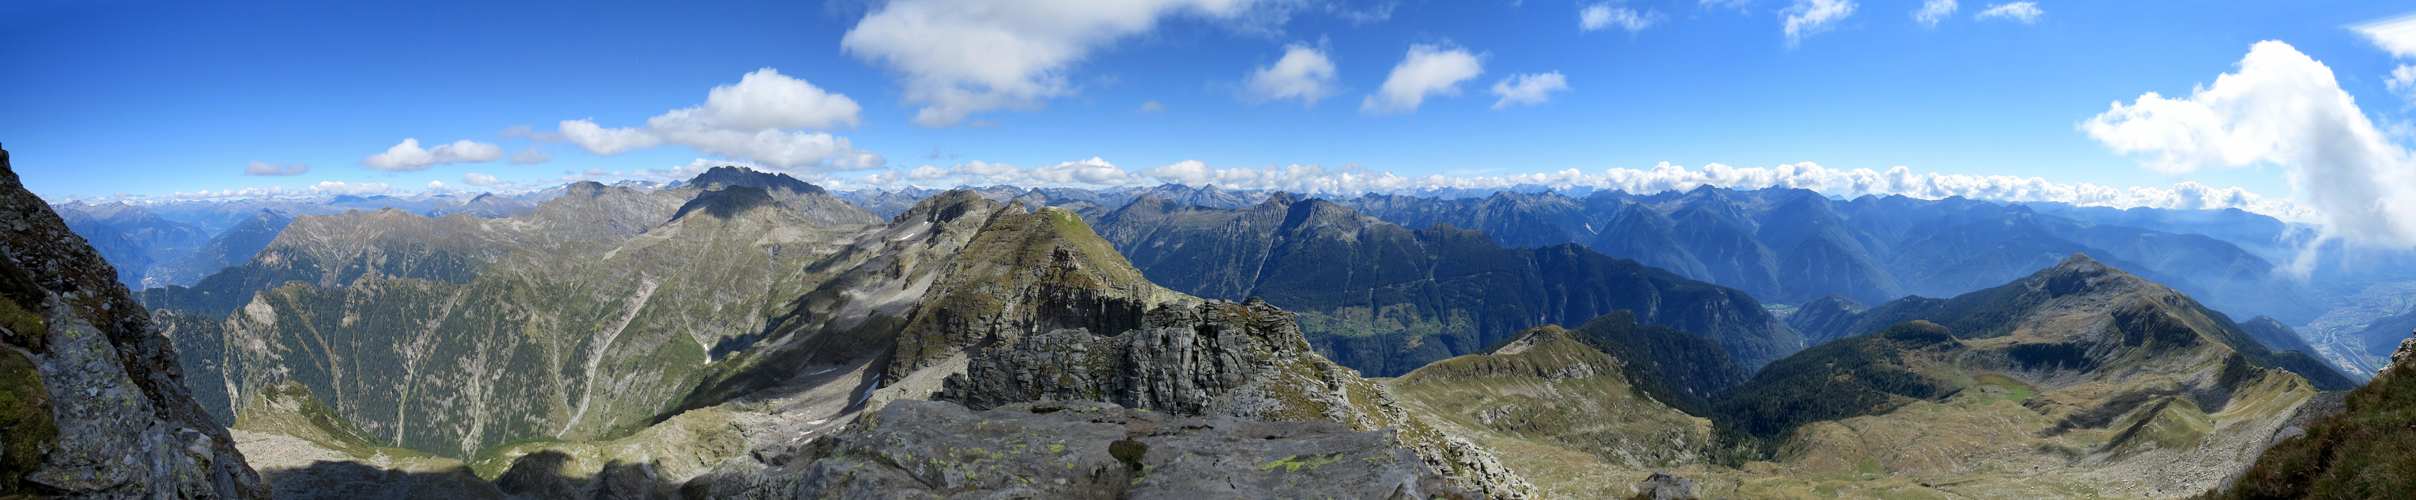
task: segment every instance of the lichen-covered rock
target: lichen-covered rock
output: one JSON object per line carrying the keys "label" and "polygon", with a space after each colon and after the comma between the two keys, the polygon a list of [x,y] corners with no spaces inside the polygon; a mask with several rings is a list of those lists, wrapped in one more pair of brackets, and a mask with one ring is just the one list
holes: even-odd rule
{"label": "lichen-covered rock", "polygon": [[1354,432],[1333,422],[1266,422],[1226,417],[1186,418],[1092,402],[1013,405],[990,411],[973,411],[952,403],[907,400],[888,405],[850,431],[823,440],[823,456],[802,473],[788,477],[708,478],[691,483],[688,493],[720,498],[935,498],[1179,499],[1198,498],[1471,498],[1425,468],[1411,452],[1393,445],[1388,431]]}
{"label": "lichen-covered rock", "polygon": [[0,149],[0,335],[0,415],[0,498],[24,495],[76,498],[266,498],[266,491],[225,430],[207,414],[185,389],[171,342],[153,329],[146,311],[131,299],[113,267],[70,230],[46,203],[26,189],[8,164],[8,153]]}

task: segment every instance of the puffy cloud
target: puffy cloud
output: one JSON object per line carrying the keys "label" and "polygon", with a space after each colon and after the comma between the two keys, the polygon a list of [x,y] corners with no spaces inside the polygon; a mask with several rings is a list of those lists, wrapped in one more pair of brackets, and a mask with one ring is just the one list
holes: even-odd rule
{"label": "puffy cloud", "polygon": [[427,185],[428,192],[442,192],[454,190],[452,186],[446,184],[440,181],[431,180]]}
{"label": "puffy cloud", "polygon": [[1459,95],[1458,84],[1482,74],[1481,57],[1459,48],[1444,49],[1440,45],[1416,44],[1411,46],[1403,61],[1394,67],[1378,92],[1364,98],[1360,111],[1369,114],[1381,114],[1414,112],[1426,96],[1436,94]]}
{"label": "puffy cloud", "polygon": [[1926,0],[1920,9],[1912,13],[1913,18],[1925,27],[1934,28],[1943,20],[1952,15],[1959,7],[1957,0]]}
{"label": "puffy cloud", "polygon": [[1514,104],[1527,105],[1546,103],[1551,92],[1570,90],[1564,76],[1555,71],[1542,74],[1525,74],[1515,75],[1498,82],[1491,88],[1491,92],[1501,98],[1491,108],[1498,110]]}
{"label": "puffy cloud", "polygon": [[1791,6],[1781,11],[1784,18],[1784,31],[1788,46],[1792,47],[1800,43],[1801,38],[1827,31],[1836,23],[1850,16],[1858,6],[1851,0],[1796,0]]}
{"label": "puffy cloud", "polygon": [[1274,64],[1256,69],[1245,79],[1241,97],[1253,103],[1289,99],[1299,99],[1304,107],[1311,106],[1318,100],[1332,95],[1337,89],[1337,68],[1323,50],[1303,44],[1293,44],[1286,47],[1284,55]]}
{"label": "puffy cloud", "polygon": [[552,159],[542,151],[540,147],[536,147],[532,146],[515,153],[508,157],[509,163],[520,165],[536,164],[549,162]]}
{"label": "puffy cloud", "polygon": [[2015,20],[2027,24],[2033,23],[2045,13],[2032,2],[2025,1],[1999,5],[1992,5],[1987,9],[1975,15],[1975,19],[1985,20],[1993,18]]}
{"label": "puffy cloud", "polygon": [[891,0],[873,9],[841,38],[843,51],[896,72],[904,82],[903,102],[922,105],[913,120],[918,125],[935,128],[959,125],[971,114],[996,110],[1038,108],[1044,99],[1073,91],[1063,71],[1101,46],[1152,29],[1159,19],[1181,13],[1228,19],[1241,17],[1257,2],[1253,0],[1138,0],[1107,2],[1080,0],[1041,0],[1017,2],[978,0]]}
{"label": "puffy cloud", "polygon": [[288,164],[253,161],[244,169],[244,175],[265,176],[285,176],[300,175],[306,173],[309,168],[304,164]]}
{"label": "puffy cloud", "polygon": [[1579,17],[1581,32],[1598,30],[1616,26],[1632,33],[1640,31],[1656,23],[1659,19],[1658,15],[1650,12],[1642,13],[1623,7],[1613,7],[1608,3],[1587,6],[1581,9]]}
{"label": "puffy cloud", "polygon": [[1146,114],[1157,114],[1164,113],[1166,108],[1163,104],[1156,101],[1148,101],[1143,103],[1135,109],[1135,112]]}
{"label": "puffy cloud", "polygon": [[510,184],[493,176],[476,173],[465,173],[461,181],[466,185],[485,187],[502,186]]}
{"label": "puffy cloud", "polygon": [[500,147],[494,144],[462,140],[449,144],[438,145],[432,148],[422,149],[415,138],[408,138],[383,153],[375,154],[363,159],[360,164],[373,169],[392,171],[408,171],[423,170],[439,164],[485,162],[500,159],[504,156]]}
{"label": "puffy cloud", "polygon": [[[2416,16],[2405,16],[2351,27],[2377,46],[2403,60],[2416,60]],[[2387,88],[2416,104],[2416,65],[2404,62],[2386,76],[2385,81]]]}
{"label": "puffy cloud", "polygon": [[744,75],[738,84],[717,86],[709,92],[704,105],[674,110],[648,119],[646,128],[606,128],[586,119],[561,121],[558,134],[565,140],[601,157],[668,144],[687,146],[702,153],[752,161],[782,169],[865,169],[881,167],[885,162],[879,155],[853,148],[850,140],[823,132],[796,131],[858,125],[860,106],[847,96],[827,92],[806,82],[766,68]]}
{"label": "puffy cloud", "polygon": [[2119,102],[2079,126],[2087,135],[2119,153],[2139,155],[2142,166],[2175,175],[2208,167],[2240,167],[2269,164],[2283,167],[2295,189],[2320,215],[2327,235],[2361,243],[2404,247],[2416,244],[2416,155],[2391,140],[2340,87],[2331,69],[2282,42],[2267,41],[2255,44],[2238,65],[2238,72],[2219,75],[2212,85],[2195,88],[2187,98],[2173,99],[2149,92],[2128,105]]}
{"label": "puffy cloud", "polygon": [[592,154],[600,156],[612,156],[636,149],[646,149],[661,145],[661,138],[646,130],[631,128],[604,128],[587,119],[575,120],[564,120],[558,124],[559,135],[567,141],[584,149]]}

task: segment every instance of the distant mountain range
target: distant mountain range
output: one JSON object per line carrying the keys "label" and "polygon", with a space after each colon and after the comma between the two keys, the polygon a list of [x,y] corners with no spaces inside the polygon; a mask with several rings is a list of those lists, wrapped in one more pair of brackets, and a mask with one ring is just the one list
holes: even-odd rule
{"label": "distant mountain range", "polygon": [[[2379,491],[2343,467],[2389,463],[2392,372],[2368,386],[2313,355],[2353,344],[2359,360],[2412,327],[2386,285],[2359,290],[2355,315],[2331,306],[2346,285],[2280,269],[2292,230],[2235,213],[2182,214],[1900,198],[1837,200],[1798,190],[1561,194],[1538,188],[1319,198],[1203,187],[834,192],[789,176],[720,167],[676,183],[610,186],[591,182],[517,196],[126,205],[41,204],[8,181],[0,189],[33,236],[0,240],[16,264],[0,265],[0,375],[33,373],[43,399],[0,398],[0,497],[24,487],[107,489],[42,474],[96,471],[132,492],[172,488],[236,497],[660,498],[1147,497],[1621,498],[1691,488],[1705,497],[2178,497],[2226,488],[2241,496]],[[168,285],[127,293],[103,243]],[[154,451],[141,466],[94,465],[95,443]],[[139,392],[81,374],[125,372]]]}

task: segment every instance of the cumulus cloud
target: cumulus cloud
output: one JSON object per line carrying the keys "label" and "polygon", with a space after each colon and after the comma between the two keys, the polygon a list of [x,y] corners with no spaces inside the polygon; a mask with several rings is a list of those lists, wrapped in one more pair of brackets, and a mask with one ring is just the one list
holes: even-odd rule
{"label": "cumulus cloud", "polygon": [[2416,245],[2416,155],[2396,143],[2359,108],[2349,94],[2341,89],[2330,68],[2280,41],[2255,43],[2233,73],[2219,75],[2213,84],[2195,89],[2185,98],[2167,98],[2151,91],[2127,106],[2120,102],[2079,125],[2089,136],[2119,153],[2137,155],[2142,166],[2172,175],[2204,168],[2273,165],[2284,168],[2294,188],[2321,216],[2328,237],[2340,237],[2354,242],[2402,247]]}
{"label": "cumulus cloud", "polygon": [[263,176],[285,176],[300,175],[308,172],[308,166],[304,164],[288,164],[253,161],[244,169],[244,175]]}
{"label": "cumulus cloud", "polygon": [[402,142],[382,153],[372,155],[363,159],[360,164],[373,169],[391,171],[410,171],[423,170],[440,164],[485,162],[501,159],[504,155],[500,147],[494,144],[464,140],[423,149],[415,138],[407,138]]}
{"label": "cumulus cloud", "polygon": [[1784,17],[1784,31],[1788,46],[1793,47],[1800,43],[1802,38],[1827,31],[1837,23],[1850,16],[1857,9],[1857,4],[1850,0],[1796,0],[1793,4],[1780,12]]}
{"label": "cumulus cloud", "polygon": [[508,183],[490,175],[475,173],[465,173],[462,179],[463,183],[471,186],[490,187],[507,185]]}
{"label": "cumulus cloud", "polygon": [[2025,1],[1999,5],[1992,5],[1987,9],[1975,15],[1975,19],[1985,20],[1990,19],[2005,19],[2018,21],[2027,24],[2033,23],[2045,13],[2033,3]]}
{"label": "cumulus cloud", "polygon": [[1651,26],[1659,21],[1659,15],[1650,12],[1642,13],[1623,7],[1614,7],[1607,3],[1587,6],[1580,10],[1579,21],[1581,32],[1592,31],[1613,27],[1617,27],[1633,33]]}
{"label": "cumulus cloud", "polygon": [[440,181],[431,180],[427,185],[428,192],[439,192],[452,191],[453,187]]}
{"label": "cumulus cloud", "polygon": [[2416,60],[2416,16],[2405,16],[2356,26],[2352,28],[2377,46],[2401,59],[2402,63],[2385,77],[2387,89],[2399,94],[2411,103],[2416,105],[2416,65],[2408,62]]}
{"label": "cumulus cloud", "polygon": [[1957,0],[1926,0],[1920,9],[1912,13],[1913,18],[1925,27],[1934,28],[1942,21],[1952,15],[1959,7]]}
{"label": "cumulus cloud", "polygon": [[1298,43],[1286,47],[1284,55],[1273,64],[1255,69],[1245,80],[1241,98],[1252,103],[1291,99],[1299,99],[1304,107],[1312,106],[1316,101],[1331,95],[1337,90],[1337,73],[1335,65],[1322,49]]}
{"label": "cumulus cloud", "polygon": [[803,80],[785,76],[768,67],[743,76],[739,83],[714,87],[702,105],[670,111],[648,119],[645,128],[606,128],[589,119],[560,121],[558,136],[594,155],[607,156],[669,144],[686,146],[703,153],[756,162],[782,169],[871,169],[885,164],[879,155],[853,148],[850,140],[829,134],[796,129],[825,129],[857,126],[861,106],[844,95],[829,93]]}
{"label": "cumulus cloud", "polygon": [[1099,48],[1123,38],[1149,31],[1162,18],[1183,13],[1222,19],[1240,18],[1259,1],[1251,0],[1141,0],[1110,2],[1075,0],[1043,0],[1016,2],[977,0],[891,0],[874,8],[841,38],[841,48],[849,54],[897,73],[902,81],[904,103],[922,106],[912,121],[924,127],[949,127],[963,123],[969,115],[1001,109],[1031,109],[1041,106],[1042,100],[1072,92],[1065,70]]}
{"label": "cumulus cloud", "polygon": [[547,155],[538,147],[529,147],[513,154],[507,158],[510,164],[523,165],[545,163],[551,161],[551,157]]}
{"label": "cumulus cloud", "polygon": [[1446,49],[1439,45],[1416,44],[1411,46],[1404,59],[1396,65],[1378,91],[1364,98],[1360,111],[1367,114],[1413,113],[1428,95],[1459,95],[1458,84],[1482,74],[1481,56],[1460,48]]}
{"label": "cumulus cloud", "polygon": [[1498,110],[1513,105],[1532,105],[1546,102],[1552,92],[1570,90],[1564,76],[1556,71],[1542,74],[1524,74],[1516,75],[1497,82],[1490,91],[1501,98],[1491,108]]}

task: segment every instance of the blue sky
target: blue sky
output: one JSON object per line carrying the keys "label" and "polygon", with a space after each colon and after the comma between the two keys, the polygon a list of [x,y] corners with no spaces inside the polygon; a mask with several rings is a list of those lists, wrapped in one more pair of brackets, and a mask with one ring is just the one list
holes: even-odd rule
{"label": "blue sky", "polygon": [[[1717,164],[1765,168],[1810,161],[1829,169],[2038,177],[2050,182],[2167,188],[2182,180],[2288,198],[2301,166],[2278,156],[2184,168],[2145,168],[2140,159],[2174,149],[2088,133],[2083,124],[2152,91],[2176,99],[2237,70],[2256,42],[2276,40],[2328,68],[2359,114],[2404,154],[2414,89],[2393,90],[2390,73],[2415,59],[2352,27],[2416,13],[2416,6],[2382,1],[2098,2],[2035,0],[2033,17],[1980,15],[1999,3],[1964,0],[1932,27],[1914,18],[1923,1],[1835,0],[1320,2],[1309,0],[1153,0],[1087,8],[1078,0],[1003,3],[945,0],[651,4],[615,2],[425,2],[376,6],[311,2],[35,2],[0,7],[0,133],[27,185],[46,196],[173,193],[342,182],[417,191],[434,181],[465,189],[474,173],[511,188],[592,169],[626,174],[720,160],[769,164],[753,153],[712,154],[676,141],[604,157],[574,142],[498,134],[516,124],[551,133],[566,119],[644,132],[648,118],[708,103],[708,92],[765,67],[859,107],[843,120],[792,118],[775,128],[789,137],[847,141],[842,155],[766,167],[845,186],[926,166],[960,172],[1041,167],[1096,158],[1130,173],[1190,161],[1208,170],[1307,165],[1412,175],[1476,176]],[[1371,114],[1366,104],[1417,46],[1468,56],[1481,72],[1410,108]],[[535,147],[549,162],[470,161],[395,172],[365,166],[408,137],[427,147],[468,139],[508,155]],[[1251,94],[1250,74],[1276,64],[1295,45],[1330,60],[1333,74],[1314,103]],[[1509,77],[1557,72],[1567,85],[1536,103],[1499,106],[1491,87]],[[959,119],[917,123],[933,81],[991,103]],[[1060,47],[1047,57],[949,55],[999,46],[963,36],[970,28],[995,28],[1007,40]],[[939,9],[921,31],[872,26],[911,8]],[[244,176],[251,163],[308,165],[300,176]],[[1586,8],[1648,22],[1582,29]],[[952,177],[916,180],[925,185],[1020,178]],[[1001,81],[1047,87],[1022,94],[998,90]],[[983,71],[1023,76],[988,80],[947,79]],[[945,19],[970,5],[996,12]]]}

